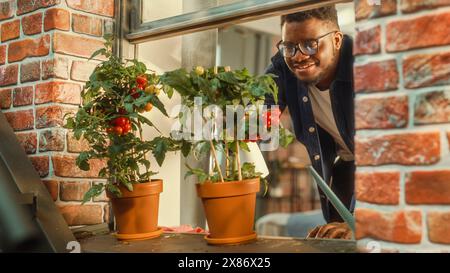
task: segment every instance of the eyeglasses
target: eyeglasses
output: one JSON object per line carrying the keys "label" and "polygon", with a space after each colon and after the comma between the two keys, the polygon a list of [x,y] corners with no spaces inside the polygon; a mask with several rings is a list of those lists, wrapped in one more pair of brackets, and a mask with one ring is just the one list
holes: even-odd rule
{"label": "eyeglasses", "polygon": [[289,42],[287,42],[279,41],[276,46],[283,56],[289,58],[294,57],[297,53],[299,51],[304,55],[310,56],[313,55],[317,54],[318,50],[319,42],[320,39],[330,34],[338,32],[339,31],[334,31],[327,33],[315,39],[312,39],[299,42],[301,43],[296,44]]}

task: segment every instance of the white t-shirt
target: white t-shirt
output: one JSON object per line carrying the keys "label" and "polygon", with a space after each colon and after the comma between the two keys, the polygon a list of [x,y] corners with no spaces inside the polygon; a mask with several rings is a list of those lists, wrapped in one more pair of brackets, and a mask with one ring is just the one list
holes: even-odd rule
{"label": "white t-shirt", "polygon": [[338,146],[337,153],[339,157],[345,161],[354,161],[354,156],[350,150],[345,143],[341,135],[340,134],[335,121],[331,106],[330,92],[329,89],[321,91],[314,85],[309,85],[308,88],[309,92],[309,96],[311,103],[314,115],[315,121],[318,125],[329,133],[334,139]]}

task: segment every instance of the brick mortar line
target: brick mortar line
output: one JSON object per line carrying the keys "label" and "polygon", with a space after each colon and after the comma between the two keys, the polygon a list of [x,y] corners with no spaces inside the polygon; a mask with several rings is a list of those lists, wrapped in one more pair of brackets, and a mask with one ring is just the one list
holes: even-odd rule
{"label": "brick mortar line", "polygon": [[355,101],[359,99],[370,98],[382,98],[399,95],[404,95],[415,98],[416,96],[432,92],[440,91],[444,91],[450,89],[450,85],[436,85],[432,86],[427,86],[414,89],[410,89],[402,87],[397,88],[399,89],[389,91],[371,92],[357,92],[355,97]]}
{"label": "brick mortar line", "polygon": [[57,176],[53,174],[48,178],[47,179],[51,180],[55,180],[59,182],[105,182],[98,178],[86,178],[68,177],[63,177]]}
{"label": "brick mortar line", "polygon": [[405,174],[417,171],[450,171],[448,163],[446,163],[450,158],[445,158],[443,163],[437,163],[433,165],[413,165],[409,166],[396,164],[392,164],[373,166],[357,166],[356,172],[359,173],[366,173],[366,172],[370,173],[375,172],[373,173],[384,172],[400,172],[404,170]]}
{"label": "brick mortar line", "polygon": [[56,106],[54,105],[61,106],[66,106],[75,110],[78,109],[78,103],[77,105],[73,104],[69,104],[58,102],[45,102],[47,103],[37,104],[26,105],[22,106],[12,107],[9,109],[2,109],[2,112],[5,113],[16,112],[24,110],[34,110],[37,108],[39,108],[47,106]]}
{"label": "brick mortar line", "polygon": [[397,204],[399,205],[388,205],[380,204],[365,202],[358,200],[356,202],[356,208],[371,209],[381,212],[386,212],[390,213],[400,211],[421,211],[422,213],[427,211],[450,212],[450,204],[432,204],[428,205],[422,204],[415,205],[406,203],[406,201],[404,205]]}
{"label": "brick mortar line", "polygon": [[[59,205],[81,205],[82,201],[65,201],[59,200],[54,202],[56,203],[54,204]],[[107,201],[89,201],[84,204],[85,205],[98,205],[102,206],[102,210],[103,208],[102,204],[106,204],[109,202]]]}
{"label": "brick mortar line", "polygon": [[399,187],[399,204],[396,206],[405,207],[406,205],[406,199],[405,188],[406,176],[407,172],[402,168],[398,171],[400,172]]}
{"label": "brick mortar line", "polygon": [[395,164],[385,164],[387,165],[369,166],[357,166],[357,171],[355,172],[363,172],[361,173],[370,172],[368,173],[375,172],[375,173],[382,172],[400,172],[404,171],[406,173],[404,174],[416,171],[437,171],[446,170],[450,171],[450,166],[448,165],[441,165],[437,164],[431,165],[410,165],[410,166]]}
{"label": "brick mortar line", "polygon": [[386,36],[387,37],[386,33],[387,33],[386,29],[387,29],[385,20],[380,25],[381,29],[380,36],[380,48],[381,46],[380,54],[385,55],[387,54],[386,50],[387,40]]}
{"label": "brick mortar line", "polygon": [[367,137],[380,136],[400,134],[411,133],[434,132],[438,132],[442,129],[449,130],[450,128],[450,123],[437,123],[435,124],[417,125],[412,128],[400,128],[378,129],[361,129],[356,131],[356,136],[360,137],[364,137],[369,136]]}
{"label": "brick mortar line", "polygon": [[[429,231],[427,223],[428,214],[429,210],[426,209],[422,209],[422,216],[421,220],[422,228],[421,226],[422,232],[422,236],[421,243],[424,244],[430,244],[431,242],[429,238]],[[450,210],[450,206],[448,206],[447,210]]]}
{"label": "brick mortar line", "polygon": [[[35,108],[39,108],[42,106],[49,106],[58,105],[71,107],[78,107],[78,105],[72,104],[63,103],[59,102],[45,102],[47,103],[37,104],[33,104],[20,106],[12,107],[8,109],[2,109],[2,112],[5,113],[16,112],[28,110],[34,110]],[[33,92],[34,94],[36,93],[34,92]]]}
{"label": "brick mortar line", "polygon": [[[43,79],[34,81],[24,82],[19,82],[15,85],[0,87],[0,90],[20,88],[32,86],[35,87],[36,85],[55,82],[60,82],[76,84],[82,86],[81,81],[71,80],[69,76],[69,79],[66,79],[54,77],[53,78]],[[50,59],[45,59],[41,60],[41,64],[44,61],[48,61],[54,59],[52,58],[48,58]],[[33,62],[34,61],[25,63],[23,64],[28,64]]]}
{"label": "brick mortar line", "polygon": [[355,102],[356,104],[358,100],[369,99],[379,99],[389,97],[395,97],[408,96],[412,93],[405,90],[403,90],[397,89],[397,90],[382,92],[366,92],[368,93],[357,92],[355,98]]}
{"label": "brick mortar line", "polygon": [[[407,127],[410,128],[415,128],[415,111],[416,113],[415,107],[417,100],[417,93],[413,93],[408,96],[408,110],[409,108],[408,116],[409,120],[408,121]],[[421,93],[422,94],[426,92]],[[429,91],[432,92],[434,91]]]}
{"label": "brick mortar line", "polygon": [[381,172],[404,171],[407,173],[417,171],[434,171],[449,170],[450,156],[445,156],[444,158],[440,158],[439,162],[432,165],[410,165],[390,164],[371,166],[357,166],[356,172]]}

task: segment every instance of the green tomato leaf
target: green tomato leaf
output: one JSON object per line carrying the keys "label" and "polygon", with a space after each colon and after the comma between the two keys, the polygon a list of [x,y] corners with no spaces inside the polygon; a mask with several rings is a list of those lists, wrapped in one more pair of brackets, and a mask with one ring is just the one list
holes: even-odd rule
{"label": "green tomato leaf", "polygon": [[192,147],[192,143],[189,142],[185,140],[182,140],[182,142],[181,151],[184,157],[187,157],[188,156],[190,152]]}
{"label": "green tomato leaf", "polygon": [[154,145],[152,152],[159,166],[161,166],[163,163],[165,158],[165,154],[166,154],[168,150],[168,146],[167,139],[160,137],[158,137],[152,140],[152,141]]}
{"label": "green tomato leaf", "polygon": [[121,191],[120,190],[116,185],[112,184],[107,184],[105,187],[107,191],[108,191],[113,194],[117,197],[121,197],[122,195]]}
{"label": "green tomato leaf", "polygon": [[250,152],[250,150],[247,143],[243,141],[239,141],[239,145],[240,149],[241,149],[245,151]]}
{"label": "green tomato leaf", "polygon": [[168,114],[165,109],[164,105],[157,96],[151,95],[149,100],[153,105],[154,106],[159,110],[166,116],[168,117]]}
{"label": "green tomato leaf", "polygon": [[83,198],[82,203],[83,204],[89,201],[93,198],[99,196],[104,190],[104,184],[100,183],[98,184],[93,184],[91,188],[85,193]]}
{"label": "green tomato leaf", "polygon": [[90,152],[81,152],[77,158],[76,160],[76,164],[81,170],[88,171],[90,170],[90,166],[88,162],[88,161],[91,157],[91,156]]}

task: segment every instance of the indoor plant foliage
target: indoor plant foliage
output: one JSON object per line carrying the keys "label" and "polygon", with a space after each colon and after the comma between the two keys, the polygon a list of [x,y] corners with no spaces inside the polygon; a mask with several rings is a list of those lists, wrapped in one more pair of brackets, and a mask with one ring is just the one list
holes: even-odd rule
{"label": "indoor plant foliage", "polygon": [[[107,179],[107,183],[94,184],[84,197],[83,203],[100,194],[105,190],[112,199],[128,196],[139,187],[149,187],[153,184],[150,177],[156,173],[151,171],[148,153],[152,152],[159,166],[163,163],[166,152],[180,149],[177,142],[168,137],[159,136],[151,140],[142,140],[142,129],[143,125],[155,127],[153,123],[142,114],[155,108],[167,116],[164,106],[158,97],[161,88],[170,98],[172,94],[171,89],[160,85],[159,77],[147,69],[144,63],[134,60],[124,62],[112,53],[112,39],[107,36],[105,47],[95,52],[92,56],[102,55],[107,58],[95,68],[81,94],[82,102],[76,114],[67,118],[66,128],[73,130],[76,139],[84,138],[89,144],[90,149],[79,154],[76,161],[77,166],[83,170],[90,170],[89,159],[100,159],[106,161],[106,166],[99,171],[99,176]],[[151,186],[162,192],[162,181],[158,180],[159,186]],[[143,232],[133,228],[128,233],[137,233]],[[112,200],[117,223],[119,221],[115,206]],[[118,223],[119,233],[120,233],[120,224]],[[151,232],[145,229],[144,233]]]}
{"label": "indoor plant foliage", "polygon": [[[271,111],[261,107],[266,96],[272,96],[277,101],[278,90],[272,75],[253,76],[245,69],[232,71],[229,67],[215,67],[208,69],[198,66],[189,71],[181,69],[164,73],[160,78],[162,83],[175,89],[182,97],[183,105],[190,109],[196,108],[196,100],[201,99],[202,114],[210,106],[214,105],[223,110],[218,112],[213,111],[200,119],[203,128],[210,130],[206,125],[213,120],[220,125],[212,128],[222,127],[218,132],[211,130],[212,137],[208,139],[189,138],[189,146],[185,142],[182,148],[184,154],[191,152],[197,158],[207,155],[211,156],[213,163],[212,170],[206,170],[187,166],[189,170],[185,176],[196,175],[198,179],[197,192],[202,199],[210,231],[210,235],[206,238],[211,244],[237,243],[254,239],[253,224],[256,196],[260,189],[260,180],[264,181],[267,190],[266,181],[256,169],[254,163],[250,162],[241,163],[241,151],[250,151],[248,143],[266,139],[254,128],[260,126],[269,131],[275,128],[281,146],[287,146],[293,139],[293,135],[283,128],[280,128],[278,107]],[[183,129],[191,123],[185,112],[181,111],[178,117],[181,125],[179,132],[175,132],[175,136],[187,136]],[[243,115],[233,114],[230,121],[226,108],[235,109],[240,106],[249,110]],[[235,204],[224,203],[231,201]],[[244,133],[239,136],[239,131]],[[258,123],[256,117],[260,117]]]}

